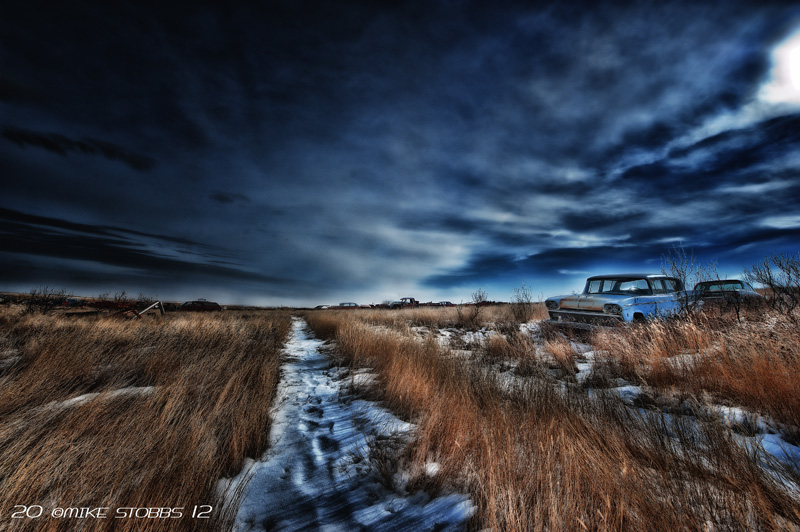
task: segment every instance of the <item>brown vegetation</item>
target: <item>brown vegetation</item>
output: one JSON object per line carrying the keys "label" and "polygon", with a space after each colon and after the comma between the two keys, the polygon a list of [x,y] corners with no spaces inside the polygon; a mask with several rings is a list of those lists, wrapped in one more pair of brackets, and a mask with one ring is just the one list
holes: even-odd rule
{"label": "brown vegetation", "polygon": [[770,416],[778,422],[795,428],[800,427],[800,383],[797,378],[800,373],[800,332],[794,319],[776,313],[767,315],[757,321],[739,322],[719,319],[710,320],[704,315],[688,320],[649,323],[633,328],[606,330],[596,333],[592,342],[598,353],[603,371],[663,390],[676,390],[698,397],[709,395],[717,400],[746,407],[757,413]]}
{"label": "brown vegetation", "polygon": [[[480,311],[476,313],[474,305],[463,305],[459,313],[459,306],[447,307],[420,307],[388,310],[384,309],[349,310],[344,311],[336,310],[313,311],[307,314],[313,315],[317,323],[327,322],[333,324],[349,317],[354,317],[363,322],[387,327],[406,333],[410,327],[426,327],[432,330],[455,328],[474,330],[485,328],[497,329],[512,324],[515,328],[522,321],[546,319],[548,315],[544,304],[536,302],[520,307],[514,303],[497,304],[480,307]],[[518,316],[528,316],[527,320],[519,320]]]}
{"label": "brown vegetation", "polygon": [[[227,313],[220,315],[176,315],[132,321],[99,317],[74,319],[2,309],[0,313],[0,512],[6,525],[16,505],[41,506],[45,512],[43,518],[14,520],[14,530],[163,530],[212,530],[228,528],[237,495],[232,493],[233,504],[223,509],[224,496],[215,489],[218,479],[239,472],[246,456],[257,456],[267,445],[270,404],[278,384],[281,347],[289,330],[289,315],[274,313]],[[157,519],[114,519],[115,510],[124,507],[183,508],[183,518]],[[48,516],[55,507],[108,507],[109,519],[57,519]],[[194,505],[212,505],[210,520],[193,519],[189,516]]]}
{"label": "brown vegetation", "polygon": [[[308,322],[318,333],[336,339],[339,353],[352,365],[374,367],[379,377],[371,391],[398,413],[417,423],[414,439],[404,452],[403,463],[414,473],[412,487],[434,490],[452,484],[468,491],[478,508],[472,526],[497,530],[800,530],[800,502],[783,481],[798,481],[797,471],[773,463],[769,474],[759,449],[742,446],[731,431],[716,418],[674,416],[626,407],[616,395],[598,390],[591,394],[578,385],[554,385],[545,357],[566,372],[573,371],[574,357],[566,340],[546,330],[538,341],[517,333],[487,340],[484,357],[459,358],[437,344],[431,334],[423,341],[403,335],[398,313],[344,314],[308,313]],[[702,324],[674,322],[617,330],[595,339],[596,348],[605,350],[598,369],[642,383],[660,379],[663,385],[678,386],[683,373],[666,378],[669,358],[724,348],[742,358],[781,346],[753,344],[751,350],[734,349],[729,335],[709,336]],[[503,380],[486,366],[500,358],[511,358],[527,369]],[[788,366],[775,366],[774,360],[753,378],[757,379],[777,369],[774,379],[784,380],[787,398],[796,401],[800,394],[789,386]],[[703,390],[713,386],[715,393],[733,393],[709,377],[723,373],[719,365],[699,373],[695,381]],[[719,377],[730,385],[741,375],[733,364],[731,378]],[[441,466],[433,477],[425,465],[432,461]],[[389,330],[368,324],[392,322]],[[746,343],[748,335],[743,332],[739,340]],[[787,354],[776,359],[794,360]],[[723,357],[714,364],[726,365]]]}

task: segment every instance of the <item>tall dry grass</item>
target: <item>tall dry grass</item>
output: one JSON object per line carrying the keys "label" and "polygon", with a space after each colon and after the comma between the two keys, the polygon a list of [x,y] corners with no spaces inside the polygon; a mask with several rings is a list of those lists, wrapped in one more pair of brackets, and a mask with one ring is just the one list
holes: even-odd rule
{"label": "tall dry grass", "polygon": [[[3,527],[20,530],[217,530],[229,528],[237,494],[232,494],[233,504],[223,509],[224,497],[214,490],[218,479],[239,472],[246,456],[258,456],[268,443],[269,410],[279,379],[280,351],[291,324],[287,313],[169,314],[165,317],[131,321],[108,318],[73,318],[15,313],[5,308],[0,315],[0,352],[7,362],[0,374],[0,519]],[[113,518],[118,507],[183,508],[183,518]],[[109,507],[107,519],[59,519],[47,516],[55,507]],[[9,520],[16,505],[38,505],[44,508],[43,518]],[[211,520],[191,519],[190,514],[194,505],[212,505]]]}
{"label": "tall dry grass", "polygon": [[[304,316],[313,316],[318,324],[325,322],[337,322],[343,319],[354,318],[358,321],[386,327],[406,333],[411,327],[426,327],[431,330],[453,328],[476,330],[483,328],[509,330],[518,329],[520,312],[515,312],[515,304],[506,303],[480,307],[477,311],[473,305],[463,305],[459,311],[459,307],[430,307],[426,306],[388,310],[382,309],[325,310],[305,312]],[[534,321],[548,318],[547,310],[543,303],[527,303],[528,310],[524,315]]]}
{"label": "tall dry grass", "polygon": [[710,395],[717,400],[745,407],[758,413],[770,416],[780,423],[800,429],[800,347],[800,330],[792,319],[774,313],[762,321],[748,322],[710,320],[701,315],[698,319],[648,323],[638,327],[599,331],[593,336],[592,343],[597,352],[600,363],[598,370],[651,386],[657,389],[676,390],[696,396]]}
{"label": "tall dry grass", "polygon": [[[351,365],[374,367],[379,377],[372,393],[378,394],[393,410],[417,422],[414,440],[405,450],[404,463],[413,470],[412,487],[434,490],[452,484],[468,491],[478,508],[471,527],[506,531],[559,530],[800,530],[800,503],[778,474],[766,473],[756,452],[740,445],[727,428],[712,420],[690,423],[680,418],[628,409],[613,395],[600,393],[591,397],[576,387],[557,387],[534,371],[531,378],[509,382],[449,354],[431,340],[421,343],[392,330],[375,329],[352,315],[307,316],[312,329],[319,327],[321,318],[327,335],[334,334],[340,352]],[[512,338],[507,345],[495,345],[496,353],[514,353],[526,359],[533,355],[530,347]],[[426,465],[432,460],[440,466],[432,477]],[[789,470],[783,480],[794,478]]]}

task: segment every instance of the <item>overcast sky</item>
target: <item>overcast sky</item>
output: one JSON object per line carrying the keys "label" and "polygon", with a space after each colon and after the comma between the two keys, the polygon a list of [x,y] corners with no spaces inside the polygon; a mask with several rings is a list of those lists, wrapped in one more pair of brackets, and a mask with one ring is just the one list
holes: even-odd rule
{"label": "overcast sky", "polygon": [[20,2],[2,6],[0,32],[0,290],[24,291],[44,285],[87,295],[124,290],[178,300],[205,297],[227,303],[287,304],[374,303],[410,295],[422,300],[466,301],[480,287],[494,300],[507,300],[523,282],[539,297],[580,289],[587,274],[660,270],[663,255],[679,244],[702,260],[715,259],[731,277],[769,252],[800,250],[800,9],[788,2],[633,2],[301,1],[229,3],[224,9],[191,3],[170,7],[140,2]]}

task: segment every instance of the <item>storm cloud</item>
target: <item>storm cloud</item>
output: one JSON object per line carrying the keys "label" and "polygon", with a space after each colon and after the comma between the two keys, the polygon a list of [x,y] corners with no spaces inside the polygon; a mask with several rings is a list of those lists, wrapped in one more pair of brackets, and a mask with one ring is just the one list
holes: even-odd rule
{"label": "storm cloud", "polygon": [[40,133],[18,129],[6,129],[1,136],[21,147],[31,146],[41,148],[60,155],[65,156],[71,152],[89,155],[98,155],[103,156],[110,160],[118,160],[136,171],[150,171],[156,164],[154,160],[142,155],[129,152],[114,144],[88,138],[77,140],[70,139],[61,135]]}
{"label": "storm cloud", "polygon": [[269,304],[329,303],[347,299],[368,303],[412,294],[419,299],[465,299],[479,286],[493,299],[504,299],[523,282],[546,295],[579,287],[585,274],[622,270],[659,270],[662,255],[678,244],[720,264],[732,276],[768,252],[798,249],[800,99],[780,76],[775,51],[800,29],[800,12],[792,3],[734,1],[723,5],[702,2],[557,2],[399,1],[388,3],[274,1],[255,6],[237,1],[222,7],[144,6],[82,2],[59,5],[28,3],[5,8],[0,25],[0,130],[2,265],[8,289],[64,284],[102,292],[145,285],[166,297],[206,291],[231,302],[245,300]]}

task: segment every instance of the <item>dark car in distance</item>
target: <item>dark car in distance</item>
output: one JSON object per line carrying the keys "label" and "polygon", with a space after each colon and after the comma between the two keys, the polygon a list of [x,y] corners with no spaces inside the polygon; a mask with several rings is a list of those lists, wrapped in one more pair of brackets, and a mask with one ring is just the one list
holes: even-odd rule
{"label": "dark car in distance", "polygon": [[734,279],[732,280],[724,280],[706,281],[698,283],[694,286],[693,296],[697,302],[698,308],[702,308],[704,304],[710,303],[721,304],[725,303],[729,304],[738,303],[754,303],[764,299],[764,296],[760,294],[749,284],[740,280]]}
{"label": "dark car in distance", "polygon": [[222,307],[218,303],[201,299],[200,300],[188,301],[180,305],[179,310],[182,311],[195,311],[206,312],[223,311]]}

